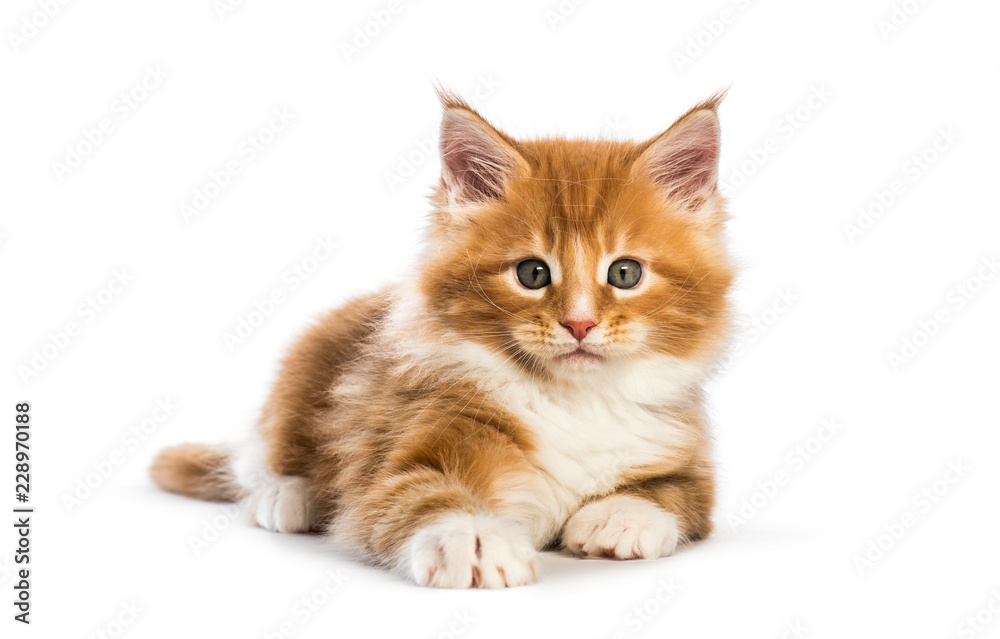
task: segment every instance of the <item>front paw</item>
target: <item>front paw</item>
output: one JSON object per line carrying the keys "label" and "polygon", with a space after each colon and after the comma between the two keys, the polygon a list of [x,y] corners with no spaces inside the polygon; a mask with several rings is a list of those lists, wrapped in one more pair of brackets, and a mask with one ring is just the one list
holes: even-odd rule
{"label": "front paw", "polygon": [[501,588],[530,584],[536,580],[535,557],[537,553],[526,531],[518,525],[493,516],[458,513],[444,516],[436,522],[418,530],[408,543],[409,568],[412,576],[418,585],[447,588]]}
{"label": "front paw", "polygon": [[622,559],[653,559],[673,554],[679,539],[679,521],[677,516],[660,508],[648,500],[632,496],[616,495],[585,505],[570,518],[563,533],[563,545],[574,554],[592,557],[604,557]]}

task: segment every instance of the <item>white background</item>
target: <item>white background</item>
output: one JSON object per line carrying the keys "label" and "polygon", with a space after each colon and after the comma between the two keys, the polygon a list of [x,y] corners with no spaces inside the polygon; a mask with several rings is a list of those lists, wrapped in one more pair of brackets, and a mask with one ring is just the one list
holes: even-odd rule
{"label": "white background", "polygon": [[[32,626],[13,623],[13,514],[0,521],[3,636],[85,637],[102,629],[128,637],[273,637],[284,627],[296,637],[637,637],[1000,637],[1000,586],[997,377],[1000,280],[981,260],[1000,257],[1000,223],[995,202],[1000,6],[987,2],[690,2],[402,2],[384,27],[388,2],[245,2],[220,16],[217,2],[69,2],[46,21],[39,2],[5,1],[0,23],[0,274],[2,353],[0,415],[12,424],[15,401],[33,403]],[[282,536],[249,527],[217,506],[156,492],[145,472],[154,453],[171,442],[231,440],[252,423],[292,337],[322,310],[402,275],[415,252],[439,160],[424,153],[441,115],[431,87],[436,79],[477,102],[485,115],[513,135],[652,136],[713,90],[733,85],[721,111],[724,141],[722,180],[731,186],[732,245],[740,263],[738,354],[710,387],[720,481],[717,535],[668,559],[651,562],[582,561],[547,552],[538,585],[501,592],[422,590],[310,536]],[[277,287],[285,301],[232,351],[222,338]],[[282,273],[309,258],[321,237],[341,245],[295,291]],[[188,222],[181,212],[232,159],[241,172]],[[267,125],[275,108],[295,116],[251,162],[239,147]],[[6,426],[2,466],[3,501],[13,506],[13,426]],[[125,434],[156,414],[158,398],[178,407],[140,443]],[[132,281],[109,301],[104,286],[122,268]],[[85,133],[105,119],[111,131],[88,150]],[[295,606],[303,597],[324,601],[306,621]],[[841,428],[827,443],[812,439],[831,418]],[[166,75],[153,89],[137,90],[150,68]],[[361,28],[376,34],[354,52],[344,52]],[[329,570],[345,580],[332,596],[322,591]],[[407,161],[413,172],[391,187],[386,177]],[[78,327],[63,349],[52,345],[70,321]],[[71,161],[69,147],[86,157],[67,173],[53,164]],[[92,315],[79,305],[102,295],[107,305]],[[125,109],[119,95],[135,90],[144,100]],[[119,462],[106,479],[93,474],[113,457]],[[919,344],[900,365],[904,339]],[[53,355],[38,371],[35,350]],[[961,625],[978,612],[985,628]],[[141,610],[134,622],[124,610],[134,602]],[[807,462],[795,447],[812,446]]]}

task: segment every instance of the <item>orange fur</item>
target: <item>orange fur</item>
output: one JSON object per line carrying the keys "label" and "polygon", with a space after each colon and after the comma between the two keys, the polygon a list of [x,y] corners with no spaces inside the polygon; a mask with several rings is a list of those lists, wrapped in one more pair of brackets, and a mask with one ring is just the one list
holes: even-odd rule
{"label": "orange fur", "polygon": [[234,482],[230,472],[230,456],[228,452],[219,448],[198,444],[184,444],[161,450],[150,470],[152,477],[157,484],[166,490],[209,501],[231,502],[242,498],[241,488]]}
{"label": "orange fur", "polygon": [[[449,567],[447,553],[421,575],[408,554],[416,534],[451,513],[495,517],[529,532],[537,549],[558,543],[565,521],[583,506],[615,494],[636,496],[675,516],[681,541],[708,536],[714,499],[710,446],[699,383],[723,344],[729,323],[727,297],[732,275],[721,234],[726,215],[714,181],[718,153],[717,96],[693,108],[664,133],[642,143],[556,139],[516,141],[501,133],[457,97],[442,93],[444,175],[433,197],[428,249],[410,282],[337,308],[305,333],[291,350],[260,421],[268,472],[307,479],[313,526],[346,540],[386,565],[409,570],[416,581],[440,586]],[[643,425],[663,418],[665,439],[628,450],[613,465],[597,451],[580,467],[593,475],[593,485],[568,487],[552,478],[553,469],[577,470],[553,439],[538,401],[573,419],[562,398],[583,402],[617,384],[628,394],[632,374],[637,393],[621,400]],[[164,451],[153,467],[153,478],[165,489],[207,499],[240,499],[221,453],[189,445]],[[602,279],[607,260],[622,257],[638,260],[645,278],[634,292],[618,290]],[[512,269],[527,257],[553,263],[553,283],[539,292],[519,289]],[[594,322],[594,336],[586,354],[568,355],[566,322],[582,314]],[[474,556],[465,586],[496,583]],[[677,371],[676,378],[639,391],[653,367]],[[587,414],[580,412],[580,446],[595,435]],[[606,423],[609,440],[634,424]],[[522,407],[516,387],[540,394]],[[617,415],[613,392],[599,407]],[[569,451],[578,433],[564,434]],[[500,566],[501,585],[513,580]]]}

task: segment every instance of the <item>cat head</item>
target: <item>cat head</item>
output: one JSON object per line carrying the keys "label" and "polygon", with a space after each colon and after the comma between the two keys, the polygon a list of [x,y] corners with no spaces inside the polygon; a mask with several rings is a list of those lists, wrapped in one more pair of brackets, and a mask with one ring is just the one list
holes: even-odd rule
{"label": "cat head", "polygon": [[641,142],[554,139],[516,140],[499,131],[460,98],[442,92],[444,112],[441,130],[442,178],[432,198],[430,247],[418,279],[428,316],[454,338],[475,342],[539,375],[571,377],[660,357],[708,361],[718,350],[728,325],[726,295],[733,277],[723,244],[724,202],[717,189],[720,130],[716,111],[721,94],[697,105],[659,135]]}

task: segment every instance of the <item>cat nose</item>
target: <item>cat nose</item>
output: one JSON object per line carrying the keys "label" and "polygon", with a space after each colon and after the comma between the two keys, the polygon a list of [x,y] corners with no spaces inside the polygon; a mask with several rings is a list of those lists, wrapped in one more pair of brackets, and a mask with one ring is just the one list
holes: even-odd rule
{"label": "cat nose", "polygon": [[569,330],[578,341],[582,341],[586,336],[590,329],[596,325],[594,321],[587,319],[578,321],[570,320],[565,321],[561,324]]}

